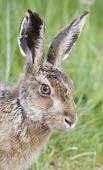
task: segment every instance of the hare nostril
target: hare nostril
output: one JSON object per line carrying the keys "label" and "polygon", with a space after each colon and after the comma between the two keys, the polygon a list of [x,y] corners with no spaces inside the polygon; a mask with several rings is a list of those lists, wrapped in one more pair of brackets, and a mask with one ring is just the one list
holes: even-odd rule
{"label": "hare nostril", "polygon": [[66,119],[65,118],[65,122],[68,124],[70,125],[68,126],[72,126],[73,123],[69,121]]}

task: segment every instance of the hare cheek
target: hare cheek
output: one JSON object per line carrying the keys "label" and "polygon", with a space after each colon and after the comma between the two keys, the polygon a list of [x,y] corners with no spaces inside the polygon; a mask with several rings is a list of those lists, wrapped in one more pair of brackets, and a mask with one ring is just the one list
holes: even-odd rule
{"label": "hare cheek", "polygon": [[33,107],[30,107],[31,113],[28,113],[27,116],[28,117],[35,122],[43,120],[42,119],[42,111],[39,111],[41,110]]}
{"label": "hare cheek", "polygon": [[58,100],[54,100],[54,102],[52,108],[54,113],[62,113],[63,109],[61,102]]}

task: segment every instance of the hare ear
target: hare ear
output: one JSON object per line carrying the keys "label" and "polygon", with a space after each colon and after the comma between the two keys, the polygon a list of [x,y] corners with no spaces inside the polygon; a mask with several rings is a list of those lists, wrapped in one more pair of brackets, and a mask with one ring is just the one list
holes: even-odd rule
{"label": "hare ear", "polygon": [[29,67],[33,67],[32,66],[36,69],[43,63],[44,51],[44,29],[45,29],[43,20],[39,14],[30,10],[28,10],[25,14],[25,16],[22,21],[21,23],[19,35],[18,40],[19,45],[22,55],[26,56],[27,60],[27,68],[30,69]]}
{"label": "hare ear", "polygon": [[85,11],[72,22],[58,33],[54,39],[49,49],[48,55],[47,57],[47,61],[56,67],[57,67],[61,64],[62,60],[66,59],[68,55],[68,54],[78,38],[82,30],[82,28],[84,25],[85,21],[85,17],[88,13],[89,12]]}

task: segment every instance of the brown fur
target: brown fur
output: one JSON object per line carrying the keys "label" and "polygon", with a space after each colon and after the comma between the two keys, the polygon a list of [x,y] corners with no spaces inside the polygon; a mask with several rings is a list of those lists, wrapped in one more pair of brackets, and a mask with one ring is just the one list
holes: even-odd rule
{"label": "brown fur", "polygon": [[[63,131],[68,130],[74,127],[77,121],[76,110],[75,104],[73,98],[73,81],[69,78],[57,67],[49,62],[44,62],[44,51],[43,47],[44,41],[44,26],[42,18],[36,13],[29,10],[28,11],[22,22],[21,27],[19,38],[19,45],[21,49],[22,53],[26,55],[26,65],[22,76],[17,86],[11,88],[5,85],[0,85],[0,170],[17,170],[28,167],[37,157],[44,144],[48,139],[54,130],[61,130]],[[51,91],[50,95],[43,95],[40,89],[42,84],[48,85]],[[39,21],[35,27],[36,21]],[[34,37],[30,38],[28,37],[29,35]],[[58,56],[56,56],[57,60],[58,62]],[[33,31],[35,32],[33,35]]]}

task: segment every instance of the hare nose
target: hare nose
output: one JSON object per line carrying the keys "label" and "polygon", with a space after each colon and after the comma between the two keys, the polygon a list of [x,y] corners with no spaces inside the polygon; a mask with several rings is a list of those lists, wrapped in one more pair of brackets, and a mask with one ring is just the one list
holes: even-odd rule
{"label": "hare nose", "polygon": [[71,112],[67,113],[69,112],[65,112],[64,120],[70,127],[77,122],[78,118],[77,117],[77,113],[76,112],[70,113]]}
{"label": "hare nose", "polygon": [[66,119],[65,118],[65,122],[70,126],[72,126],[73,123],[70,121]]}

